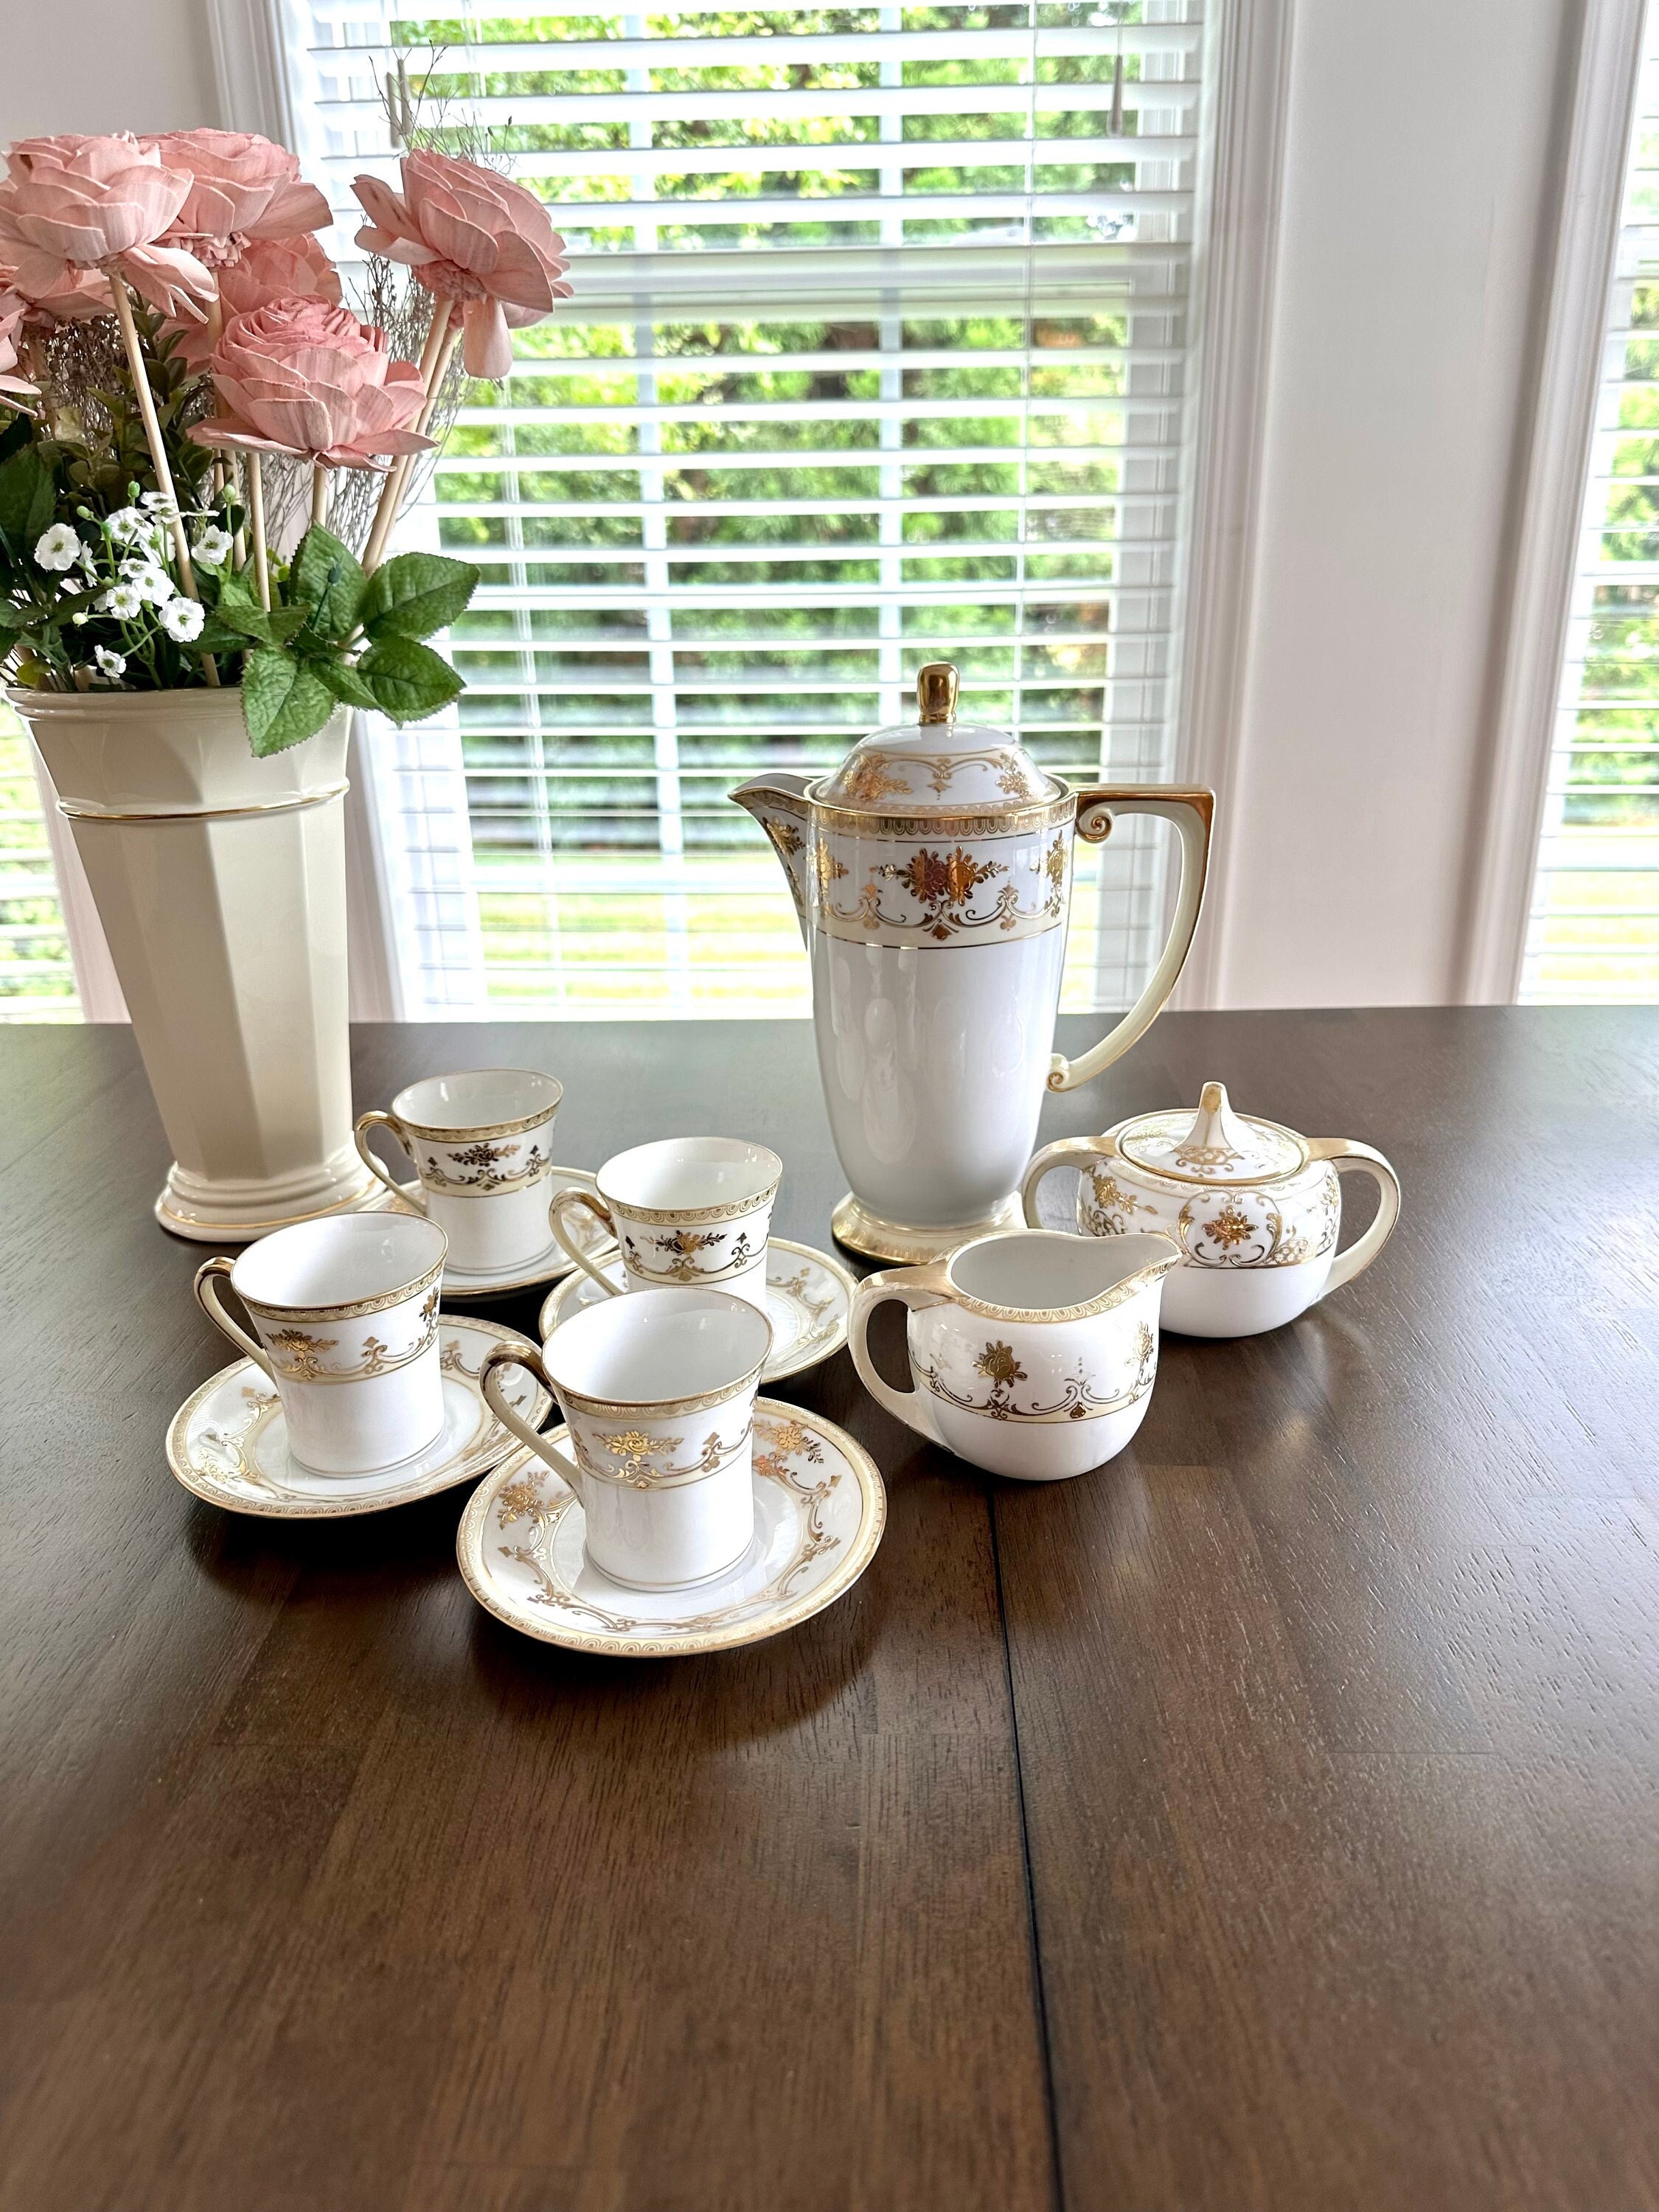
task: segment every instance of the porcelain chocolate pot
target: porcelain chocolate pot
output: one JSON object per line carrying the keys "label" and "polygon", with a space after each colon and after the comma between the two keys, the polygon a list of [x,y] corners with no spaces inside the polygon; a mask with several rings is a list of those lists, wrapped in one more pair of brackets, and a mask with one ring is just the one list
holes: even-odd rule
{"label": "porcelain chocolate pot", "polygon": [[[918,722],[874,731],[827,777],[774,773],[731,794],[762,823],[787,870],[811,960],[817,1045],[834,1141],[852,1188],[831,1217],[835,1235],[852,1249],[885,1261],[922,1262],[1021,1218],[1018,1189],[1035,1140],[1044,1089],[1068,1090],[1091,1079],[1137,1042],[1164,1005],[1188,951],[1201,902],[1214,800],[1209,790],[1158,786],[1071,788],[1036,764],[1010,731],[956,720],[957,671],[933,663],[918,677]],[[1161,816],[1181,835],[1181,877],[1170,936],[1140,1000],[1091,1051],[1072,1062],[1053,1053],[1070,896],[1073,833],[1098,843],[1127,813]]]}

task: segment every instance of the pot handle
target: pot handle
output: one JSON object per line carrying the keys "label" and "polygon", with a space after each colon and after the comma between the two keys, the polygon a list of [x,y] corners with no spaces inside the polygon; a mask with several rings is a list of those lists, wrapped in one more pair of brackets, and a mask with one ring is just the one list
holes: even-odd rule
{"label": "pot handle", "polygon": [[933,1261],[924,1266],[878,1272],[864,1279],[857,1286],[849,1322],[848,1343],[857,1373],[872,1396],[887,1411],[927,1439],[947,1449],[927,1395],[913,1386],[908,1392],[893,1389],[878,1373],[868,1354],[867,1334],[869,1321],[878,1305],[891,1297],[914,1310],[951,1301],[946,1261]]}
{"label": "pot handle", "polygon": [[779,772],[740,786],[727,795],[750,813],[764,830],[786,871],[804,943],[810,948],[807,889],[811,836],[810,804],[804,794],[812,779],[804,773]]}
{"label": "pot handle", "polygon": [[1159,961],[1137,1002],[1099,1042],[1073,1062],[1055,1054],[1047,1083],[1051,1090],[1063,1091],[1089,1081],[1129,1049],[1148,1029],[1168,1000],[1188,956],[1202,906],[1214,811],[1214,792],[1197,786],[1095,787],[1079,793],[1077,834],[1087,842],[1102,842],[1109,834],[1118,814],[1146,814],[1172,822],[1181,837],[1181,872],[1174,922]]}
{"label": "pot handle", "polygon": [[1042,1228],[1037,1206],[1038,1188],[1049,1172],[1060,1165],[1085,1166],[1091,1159],[1116,1154],[1115,1140],[1108,1134],[1057,1140],[1039,1151],[1031,1159],[1021,1187],[1021,1201],[1027,1227]]}
{"label": "pot handle", "polygon": [[1401,1203],[1401,1188],[1396,1172],[1385,1157],[1368,1146],[1346,1139],[1313,1139],[1309,1144],[1310,1158],[1329,1161],[1340,1174],[1354,1171],[1370,1175],[1378,1186],[1379,1202],[1376,1217],[1364,1234],[1334,1261],[1321,1298],[1361,1274],[1380,1252],[1397,1224]]}
{"label": "pot handle", "polygon": [[585,1500],[580,1472],[566,1455],[558,1451],[501,1395],[497,1370],[514,1364],[526,1369],[547,1392],[553,1414],[556,1417],[559,1406],[540,1352],[531,1348],[497,1344],[486,1354],[480,1373],[481,1391],[491,1412],[514,1434],[566,1482],[579,1500]]}
{"label": "pot handle", "polygon": [[[354,1143],[361,1158],[372,1173],[398,1198],[408,1204],[411,1194],[397,1182],[370,1149],[367,1133],[376,1126],[386,1129],[406,1153],[419,1174],[418,1163],[401,1123],[391,1114],[380,1109],[371,1109],[358,1116],[354,1127]],[[424,1194],[417,1184],[413,1201],[424,1211]]]}

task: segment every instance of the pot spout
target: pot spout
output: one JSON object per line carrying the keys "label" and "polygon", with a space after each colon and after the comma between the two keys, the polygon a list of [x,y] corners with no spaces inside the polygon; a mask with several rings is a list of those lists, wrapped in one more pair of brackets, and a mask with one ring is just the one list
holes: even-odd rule
{"label": "pot spout", "polygon": [[751,814],[765,831],[784,867],[789,884],[804,942],[807,942],[806,875],[809,856],[810,803],[805,795],[811,777],[796,772],[779,772],[752,781],[730,793],[729,797]]}

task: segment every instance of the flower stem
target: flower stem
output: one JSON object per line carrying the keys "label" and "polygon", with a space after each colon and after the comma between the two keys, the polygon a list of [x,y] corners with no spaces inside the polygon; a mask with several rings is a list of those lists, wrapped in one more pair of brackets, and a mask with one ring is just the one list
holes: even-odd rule
{"label": "flower stem", "polygon": [[320,526],[325,523],[328,505],[328,471],[320,463],[313,461],[310,518],[313,526]]}
{"label": "flower stem", "polygon": [[[432,321],[426,339],[420,366],[424,402],[416,425],[422,428],[428,419],[448,361],[450,348],[447,343],[453,304],[447,298],[435,299]],[[378,504],[362,562],[365,572],[372,574],[380,563],[398,516],[407,468],[407,456],[392,461]]]}
{"label": "flower stem", "polygon": [[[179,506],[127,286],[112,261],[105,267],[120,326],[159,492],[167,501],[180,584],[187,598],[199,601],[199,594],[189,553],[188,542]],[[219,684],[216,665],[210,653],[201,655],[206,682],[215,688]]]}
{"label": "flower stem", "polygon": [[271,607],[265,529],[260,453],[250,449],[247,455],[250,516],[257,590],[262,607],[268,613]]}

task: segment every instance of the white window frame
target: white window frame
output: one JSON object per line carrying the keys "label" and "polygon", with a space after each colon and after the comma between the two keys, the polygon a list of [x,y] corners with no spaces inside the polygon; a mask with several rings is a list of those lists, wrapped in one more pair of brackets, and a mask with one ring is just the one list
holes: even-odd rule
{"label": "white window frame", "polygon": [[[1188,563],[1176,632],[1180,671],[1175,749],[1176,777],[1214,785],[1219,799],[1208,910],[1176,1003],[1196,1006],[1213,1003],[1231,880],[1228,801],[1244,773],[1237,744],[1250,612],[1249,581],[1256,531],[1291,58],[1297,0],[1210,0],[1206,12],[1202,170],[1194,264],[1194,363],[1186,404],[1198,411],[1188,499]],[[358,741],[348,827],[354,859],[350,895],[354,1016],[371,1018],[490,1018],[481,989],[468,1005],[433,999],[430,963],[421,957],[434,932],[459,935],[482,967],[459,732],[427,725],[402,733],[377,728],[373,747]],[[206,0],[223,123],[292,143],[295,103],[304,97],[303,58],[294,50],[283,0]],[[425,811],[440,824],[435,849],[411,863],[382,832],[399,777],[423,778]]]}

